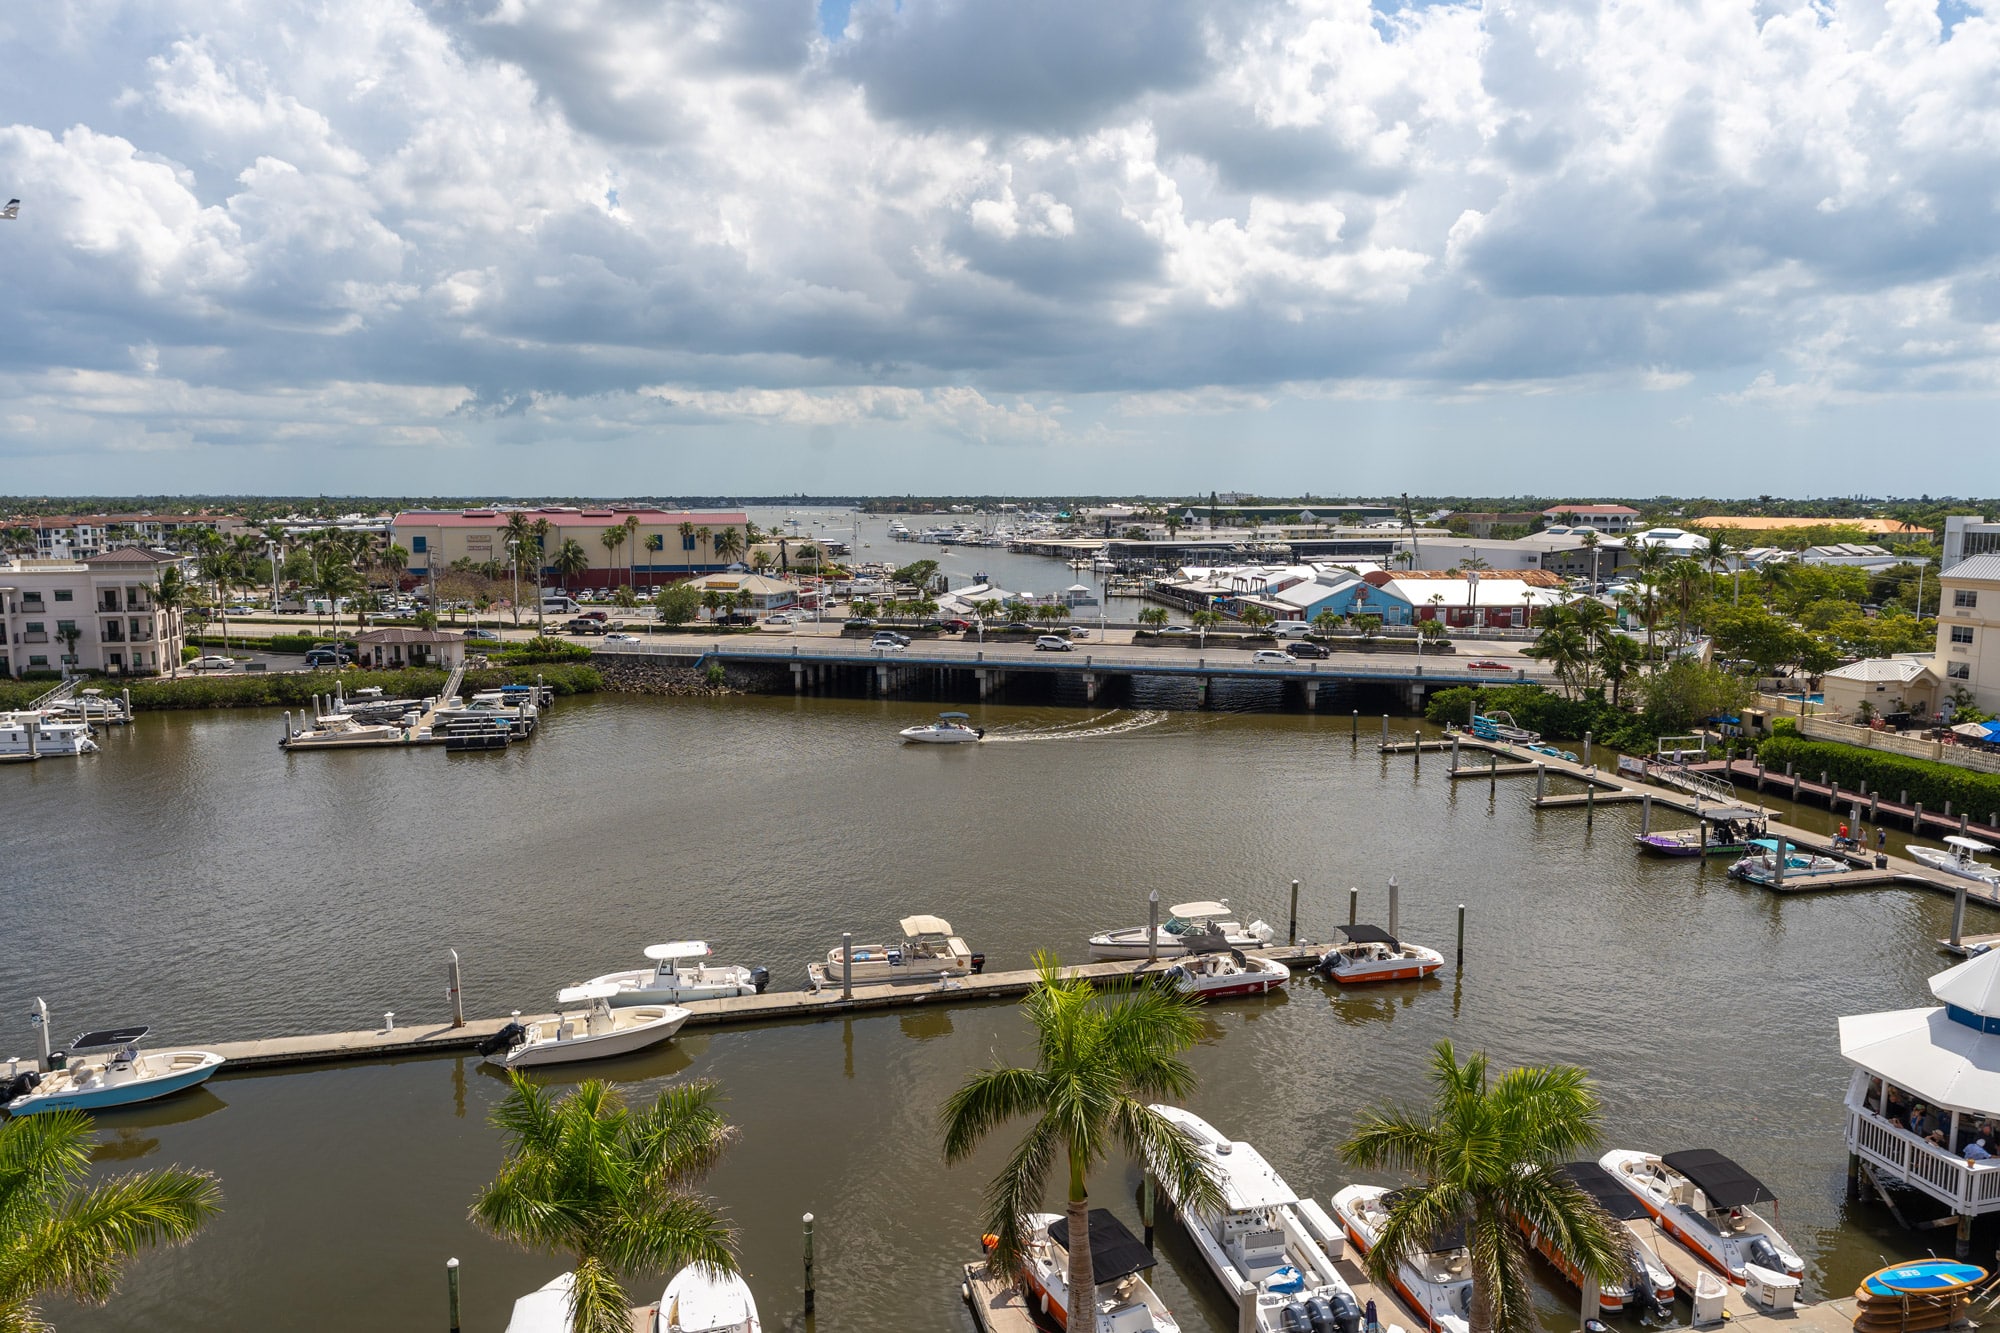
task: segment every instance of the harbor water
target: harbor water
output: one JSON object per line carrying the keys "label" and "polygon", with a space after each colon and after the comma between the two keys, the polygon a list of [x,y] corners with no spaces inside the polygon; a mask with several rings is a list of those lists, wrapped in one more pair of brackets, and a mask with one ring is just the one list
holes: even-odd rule
{"label": "harbor water", "polygon": [[[1335,1149],[1363,1108],[1424,1098],[1429,1050],[1443,1038],[1506,1062],[1566,1060],[1593,1070],[1605,1100],[1606,1146],[1721,1148],[1779,1191],[1779,1222],[1806,1259],[1809,1293],[1840,1294],[1887,1259],[1920,1254],[1950,1233],[1903,1234],[1879,1206],[1845,1202],[1837,1016],[1924,1003],[1950,901],[1898,889],[1782,898],[1726,880],[1722,866],[1639,859],[1636,806],[1534,812],[1531,778],[1449,783],[1444,755],[1381,757],[1345,716],[972,708],[992,738],[981,747],[897,747],[891,737],[928,710],[907,702],[777,698],[563,700],[533,746],[460,757],[429,750],[281,755],[275,713],[149,714],[107,736],[103,754],[6,771],[8,947],[0,953],[0,1055],[30,1052],[29,1003],[47,998],[59,1033],[145,1021],[169,1044],[439,1020],[445,1014],[446,949],[460,951],[469,1013],[546,1009],[560,985],[638,963],[649,942],[706,937],[723,961],[765,964],[787,988],[848,929],[865,942],[914,911],[945,915],[995,968],[1023,967],[1042,948],[1081,961],[1089,932],[1144,921],[1149,888],[1171,902],[1219,896],[1284,931],[1290,880],[1300,879],[1300,931],[1323,938],[1347,917],[1350,886],[1359,886],[1362,921],[1384,919],[1389,878],[1400,882],[1402,933],[1452,955],[1456,904],[1468,907],[1463,976],[1336,994],[1316,982],[1210,1011],[1193,1109],[1262,1150],[1294,1184],[1322,1200],[1350,1178]],[[502,1152],[486,1118],[506,1085],[468,1056],[221,1076],[197,1093],[103,1118],[102,1168],[194,1165],[221,1177],[228,1210],[191,1246],[141,1258],[108,1310],[50,1309],[62,1329],[443,1330],[446,1258],[463,1261],[467,1329],[498,1331],[512,1301],[563,1266],[481,1236],[465,1212]],[[935,1109],[970,1070],[1030,1056],[1015,1007],[994,1003],[689,1034],[652,1055],[558,1076],[608,1075],[641,1099],[675,1078],[717,1079],[741,1137],[706,1185],[734,1222],[767,1328],[801,1327],[800,1214],[818,1216],[819,1329],[967,1329],[955,1267],[976,1253],[981,1189],[1014,1137],[960,1168],[941,1163]],[[1155,1281],[1190,1330],[1235,1327],[1184,1235],[1165,1225]],[[1114,1161],[1094,1179],[1095,1197],[1137,1225],[1137,1173]],[[1544,1271],[1548,1316],[1568,1318],[1576,1298]],[[633,1298],[656,1299],[662,1275],[646,1275]]]}

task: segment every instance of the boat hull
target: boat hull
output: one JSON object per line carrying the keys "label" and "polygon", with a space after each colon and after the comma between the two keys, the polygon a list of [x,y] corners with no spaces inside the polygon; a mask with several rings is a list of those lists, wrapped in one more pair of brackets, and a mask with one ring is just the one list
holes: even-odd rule
{"label": "boat hull", "polygon": [[[1403,1265],[1398,1264],[1392,1276],[1392,1285],[1407,1307],[1421,1317],[1431,1333],[1467,1333],[1468,1326],[1466,1321],[1450,1314],[1440,1315],[1433,1311],[1429,1302],[1421,1299],[1406,1277]],[[1372,1249],[1374,1238],[1372,1231],[1343,1203],[1339,1193],[1332,1200],[1334,1217],[1359,1255],[1365,1257]]]}
{"label": "boat hull", "polygon": [[[532,1041],[505,1051],[485,1056],[487,1062],[506,1068],[540,1067],[621,1056],[643,1050],[671,1038],[691,1016],[689,1011],[671,1006],[663,1006],[657,1019],[616,1028],[609,1032],[576,1036],[561,1040]],[[621,1015],[645,1012],[641,1010],[626,1010]]]}
{"label": "boat hull", "polygon": [[1710,842],[1705,849],[1698,844],[1666,839],[1651,835],[1635,836],[1635,843],[1641,853],[1670,858],[1699,858],[1703,856],[1742,856],[1748,849],[1747,844]]}
{"label": "boat hull", "polygon": [[1941,854],[1929,848],[1912,847],[1907,849],[1910,856],[1931,869],[1960,878],[1994,887],[2000,887],[2000,869],[1980,863],[1973,863],[1970,867],[1947,853]]}
{"label": "boat hull", "polygon": [[980,742],[983,738],[982,734],[968,730],[916,727],[900,731],[899,736],[904,743],[925,744],[967,744]]}
{"label": "boat hull", "polygon": [[1273,960],[1251,957],[1247,961],[1247,971],[1218,977],[1188,975],[1179,968],[1174,970],[1182,974],[1173,978],[1176,988],[1193,999],[1205,1001],[1264,994],[1284,986],[1290,980],[1290,971],[1286,966]]}
{"label": "boat hull", "polygon": [[92,1111],[138,1104],[188,1090],[206,1081],[224,1062],[224,1058],[211,1052],[177,1051],[153,1053],[143,1058],[173,1060],[188,1056],[200,1057],[199,1062],[185,1068],[129,1081],[46,1093],[37,1090],[9,1103],[7,1109],[16,1116],[65,1109]]}
{"label": "boat hull", "polygon": [[654,1327],[661,1333],[671,1329],[683,1333],[761,1333],[761,1325],[753,1295],[744,1280],[736,1274],[707,1274],[692,1266],[680,1270],[669,1282],[663,1294]]}

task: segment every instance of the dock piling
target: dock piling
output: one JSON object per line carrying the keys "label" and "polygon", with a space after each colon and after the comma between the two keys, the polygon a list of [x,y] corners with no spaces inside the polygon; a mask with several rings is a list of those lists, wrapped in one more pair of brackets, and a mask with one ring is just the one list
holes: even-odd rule
{"label": "dock piling", "polygon": [[1422,747],[1422,735],[1421,730],[1415,730],[1413,734],[1413,771],[1420,771]]}
{"label": "dock piling", "polygon": [[1358,905],[1358,886],[1350,886],[1350,906],[1348,924],[1351,926],[1357,923]]}
{"label": "dock piling", "polygon": [[1775,858],[1774,888],[1782,890],[1784,883],[1784,875],[1789,849],[1786,838],[1781,834],[1776,837],[1777,848]]}
{"label": "dock piling", "polygon": [[1586,769],[1594,768],[1592,755],[1593,743],[1593,733],[1587,729],[1583,741],[1583,762]]}
{"label": "dock piling", "polygon": [[460,1262],[455,1256],[447,1260],[449,1324],[450,1333],[460,1333],[461,1327],[460,1272]]}
{"label": "dock piling", "polygon": [[1546,795],[1546,788],[1547,772],[1545,764],[1539,763],[1536,766],[1536,803],[1542,802]]}
{"label": "dock piling", "polygon": [[1586,786],[1586,799],[1585,803],[1587,828],[1594,823],[1594,803],[1596,784],[1593,782]]}
{"label": "dock piling", "polygon": [[1296,878],[1291,881],[1290,903],[1287,938],[1288,944],[1295,945],[1298,939],[1298,931],[1297,922],[1300,881]]}
{"label": "dock piling", "polygon": [[1649,834],[1652,814],[1652,797],[1649,792],[1641,796],[1641,821],[1640,836],[1644,837]]}
{"label": "dock piling", "polygon": [[39,758],[39,749],[40,729],[39,718],[31,717],[27,720],[26,733],[29,759],[33,761]]}
{"label": "dock piling", "polygon": [[1258,1288],[1254,1283],[1243,1287],[1237,1294],[1237,1333],[1257,1333],[1257,1313]]}
{"label": "dock piling", "polygon": [[1158,921],[1160,900],[1158,889],[1149,890],[1148,901],[1149,905],[1148,928],[1148,951],[1147,956],[1149,965],[1158,962]]}
{"label": "dock piling", "polygon": [[1497,796],[1497,752],[1489,750],[1489,801]]}
{"label": "dock piling", "polygon": [[1148,1171],[1143,1176],[1141,1203],[1141,1214],[1143,1229],[1143,1241],[1150,1254],[1154,1246],[1157,1188],[1156,1179],[1152,1172]]}
{"label": "dock piling", "polygon": [[1358,709],[1352,710],[1351,729],[1351,740],[1358,745]]}
{"label": "dock piling", "polygon": [[45,999],[38,996],[35,1002],[35,1007],[30,1016],[31,1023],[37,1030],[40,1048],[40,1062],[39,1067],[42,1072],[47,1072],[51,1069],[52,1049],[51,1031],[48,1009]]}
{"label": "dock piling", "polygon": [[455,949],[450,949],[449,954],[447,994],[451,1005],[453,1021],[451,1027],[462,1028],[466,1025],[464,1016],[461,985],[461,971],[459,955]]}
{"label": "dock piling", "polygon": [[816,1287],[814,1257],[814,1215],[809,1212],[803,1215],[804,1275],[804,1313],[810,1315],[814,1313],[816,1301]]}
{"label": "dock piling", "polygon": [[384,1030],[385,1034],[393,1034],[395,1030],[394,1017],[394,1011],[385,1011],[384,1018]]}
{"label": "dock piling", "polygon": [[1967,899],[1967,880],[1962,876],[1955,876],[1958,882],[1955,889],[1950,938],[1950,947],[1955,952],[1960,950]]}
{"label": "dock piling", "polygon": [[842,996],[843,1000],[852,1000],[852,932],[842,932]]}
{"label": "dock piling", "polygon": [[1459,754],[1460,746],[1460,736],[1454,731],[1451,737],[1451,755],[1449,765],[1450,772],[1455,774],[1459,771],[1460,758]]}
{"label": "dock piling", "polygon": [[1386,746],[1389,740],[1389,716],[1386,714],[1382,714],[1382,743]]}
{"label": "dock piling", "polygon": [[1465,922],[1466,904],[1460,903],[1457,908],[1457,926],[1456,971],[1462,972],[1464,960]]}
{"label": "dock piling", "polygon": [[1399,938],[1399,886],[1393,875],[1388,882],[1388,930],[1391,935]]}

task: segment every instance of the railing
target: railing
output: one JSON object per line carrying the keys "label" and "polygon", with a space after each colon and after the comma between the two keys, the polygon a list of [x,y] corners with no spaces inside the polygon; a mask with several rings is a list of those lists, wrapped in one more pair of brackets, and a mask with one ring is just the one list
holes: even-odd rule
{"label": "railing", "polygon": [[1733,785],[1665,764],[1650,764],[1647,774],[1662,783],[1718,804],[1733,805],[1744,805],[1744,797]]}
{"label": "railing", "polygon": [[1938,762],[1981,772],[2000,773],[2000,755],[1966,746],[1952,745],[1844,723],[1821,717],[1805,717],[1798,722],[1800,733],[1811,739],[1835,741],[1866,748]]}
{"label": "railing", "polygon": [[1943,1151],[1906,1130],[1891,1125],[1871,1112],[1849,1106],[1848,1140],[1850,1148],[1865,1159],[1887,1170],[1900,1180],[1946,1204],[1962,1216],[2000,1211],[2000,1161],[1972,1163],[1957,1155]]}

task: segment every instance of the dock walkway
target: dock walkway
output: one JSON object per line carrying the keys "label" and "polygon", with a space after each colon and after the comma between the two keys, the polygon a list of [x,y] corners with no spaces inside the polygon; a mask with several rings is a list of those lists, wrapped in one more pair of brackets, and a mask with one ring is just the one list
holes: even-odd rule
{"label": "dock walkway", "polygon": [[1838,812],[1859,810],[1862,817],[1873,823],[1893,821],[1922,836],[1956,833],[2000,838],[2000,812],[1990,812],[1985,822],[1972,818],[1970,812],[1930,811],[1918,803],[1885,800],[1882,792],[1867,793],[1844,789],[1836,782],[1809,781],[1801,774],[1774,773],[1750,759],[1708,761],[1688,766],[1691,772],[1710,774],[1756,790],[1774,792],[1796,801],[1814,801]]}

